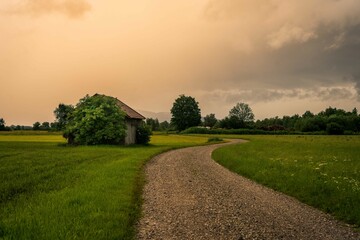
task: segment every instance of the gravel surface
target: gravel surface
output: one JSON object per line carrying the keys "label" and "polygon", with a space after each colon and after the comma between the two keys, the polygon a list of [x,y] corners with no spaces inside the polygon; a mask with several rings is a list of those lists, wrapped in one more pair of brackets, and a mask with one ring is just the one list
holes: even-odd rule
{"label": "gravel surface", "polygon": [[[225,144],[188,148],[172,151],[162,154],[150,160],[145,169],[147,181],[144,190],[143,216],[138,225],[138,239],[328,239],[360,239],[360,233],[349,226],[335,220],[330,216],[299,202],[295,199],[262,186],[229,171],[221,166],[211,159],[211,151]],[[233,143],[242,141],[233,141]]]}

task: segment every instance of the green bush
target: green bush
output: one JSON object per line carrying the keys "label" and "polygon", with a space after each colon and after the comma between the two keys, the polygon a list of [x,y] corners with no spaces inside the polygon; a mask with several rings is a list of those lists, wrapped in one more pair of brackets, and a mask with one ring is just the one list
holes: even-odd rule
{"label": "green bush", "polygon": [[216,137],[210,137],[212,138],[208,138],[208,142],[221,142],[224,140],[222,138]]}
{"label": "green bush", "polygon": [[116,99],[108,96],[96,94],[96,95],[90,97],[88,95],[81,99],[70,116],[63,135],[67,139],[69,144],[89,145],[106,144],[119,144],[123,143],[126,135],[125,114],[117,105]]}
{"label": "green bush", "polygon": [[150,142],[150,138],[152,134],[152,132],[149,126],[145,125],[146,124],[142,124],[137,128],[136,133],[136,143],[139,144],[148,144]]}

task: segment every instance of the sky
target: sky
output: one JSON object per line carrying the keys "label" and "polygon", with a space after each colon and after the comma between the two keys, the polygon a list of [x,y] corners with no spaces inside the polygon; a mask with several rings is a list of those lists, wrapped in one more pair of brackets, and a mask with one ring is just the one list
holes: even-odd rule
{"label": "sky", "polygon": [[87,94],[100,93],[116,97],[137,110],[152,112],[169,112],[175,99],[181,94],[194,97],[198,101],[203,116],[214,112],[219,119],[227,116],[230,109],[238,102],[249,103],[257,119],[286,115],[301,114],[308,110],[316,113],[330,106],[350,111],[355,107],[360,108],[360,0],[194,0],[190,1],[146,0],[105,0],[0,0],[0,118],[4,118],[7,125],[31,125],[35,122],[54,121],[53,111],[59,103],[74,104]]}

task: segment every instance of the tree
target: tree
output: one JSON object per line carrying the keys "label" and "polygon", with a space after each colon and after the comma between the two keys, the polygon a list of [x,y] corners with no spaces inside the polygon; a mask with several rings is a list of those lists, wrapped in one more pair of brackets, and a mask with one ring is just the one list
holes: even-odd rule
{"label": "tree", "polygon": [[237,117],[241,122],[248,123],[254,121],[254,115],[251,108],[250,108],[248,104],[244,103],[238,103],[230,110],[229,114],[229,118],[233,117]]}
{"label": "tree", "polygon": [[5,120],[2,118],[0,118],[0,131],[5,131],[6,129],[5,124]]}
{"label": "tree", "polygon": [[151,118],[147,118],[146,121],[146,125],[148,125],[151,129],[153,131],[158,131],[160,128],[160,124],[157,118],[155,119]]}
{"label": "tree", "polygon": [[64,130],[68,122],[72,112],[74,111],[74,107],[72,105],[68,105],[61,103],[60,103],[56,109],[55,108],[54,112],[56,119],[55,123],[56,129],[57,130]]}
{"label": "tree", "polygon": [[108,96],[95,94],[95,95],[90,97],[87,95],[79,101],[71,115],[71,117],[67,119],[68,122],[64,131],[64,137],[67,138],[69,144],[93,145],[100,144],[122,144],[126,135],[125,114],[116,104],[116,99]]}
{"label": "tree", "polygon": [[208,127],[213,128],[214,125],[216,124],[218,120],[216,119],[215,114],[211,113],[211,114],[205,116],[204,119],[204,126]]}
{"label": "tree", "polygon": [[356,116],[358,115],[358,111],[356,107],[352,110],[352,112],[351,113]]}
{"label": "tree", "polygon": [[50,128],[50,123],[48,122],[43,122],[40,127],[40,129],[45,130],[49,130]]}
{"label": "tree", "polygon": [[4,131],[5,129],[5,122],[3,118],[0,118],[0,131]]}
{"label": "tree", "polygon": [[35,122],[33,125],[33,130],[40,130],[40,126],[41,126],[40,122]]}
{"label": "tree", "polygon": [[168,121],[164,121],[160,123],[160,130],[163,131],[168,131],[170,127],[170,123]]}
{"label": "tree", "polygon": [[309,111],[307,111],[301,116],[304,118],[313,118],[315,116],[312,112],[308,110]]}
{"label": "tree", "polygon": [[190,96],[180,95],[175,101],[171,110],[172,116],[171,121],[175,126],[177,130],[181,131],[186,129],[190,127],[197,126],[201,123],[201,115],[200,110],[198,104],[194,98]]}

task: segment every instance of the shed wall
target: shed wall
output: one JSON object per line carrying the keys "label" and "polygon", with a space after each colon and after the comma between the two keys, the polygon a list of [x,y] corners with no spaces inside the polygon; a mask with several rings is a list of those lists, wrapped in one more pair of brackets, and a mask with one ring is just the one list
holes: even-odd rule
{"label": "shed wall", "polygon": [[125,144],[127,145],[131,144],[135,144],[136,142],[136,130],[139,125],[141,122],[141,120],[130,119],[126,119],[127,133],[126,137],[125,138]]}

